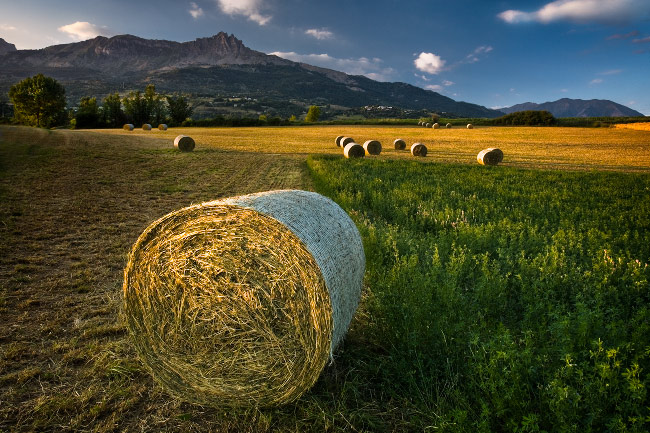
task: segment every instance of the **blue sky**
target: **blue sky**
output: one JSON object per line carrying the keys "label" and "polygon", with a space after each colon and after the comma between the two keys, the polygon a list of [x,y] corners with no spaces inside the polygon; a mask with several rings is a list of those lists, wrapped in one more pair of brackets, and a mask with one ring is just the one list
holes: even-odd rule
{"label": "blue sky", "polygon": [[402,81],[433,90],[453,98],[492,107],[508,106],[523,102],[546,102],[564,97],[587,99],[610,99],[650,115],[650,0],[534,0],[510,1],[458,0],[454,1],[372,0],[335,0],[323,1],[301,0],[145,0],[139,1],[113,0],[0,0],[0,37],[22,49],[31,49],[92,38],[98,35],[131,34],[146,38],[185,41],[213,35],[221,31],[234,34],[252,49],[384,81]]}

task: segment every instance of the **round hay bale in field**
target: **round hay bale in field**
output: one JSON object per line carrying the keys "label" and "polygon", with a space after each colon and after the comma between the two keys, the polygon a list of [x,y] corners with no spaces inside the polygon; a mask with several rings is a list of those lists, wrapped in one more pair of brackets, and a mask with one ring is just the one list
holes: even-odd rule
{"label": "round hay bale in field", "polygon": [[175,138],[174,142],[174,146],[180,150],[184,152],[190,152],[194,150],[195,146],[195,142],[190,136],[180,135]]}
{"label": "round hay bale in field", "polygon": [[356,143],[352,142],[347,144],[344,148],[344,156],[347,158],[361,158],[365,156],[365,149],[360,145]]}
{"label": "round hay bale in field", "polygon": [[354,139],[350,137],[344,137],[339,141],[341,147],[344,148],[350,143],[354,143]]}
{"label": "round hay bale in field", "polygon": [[425,126],[427,128],[428,128],[432,125],[429,123],[425,123],[424,127]]}
{"label": "round hay bale in field", "polygon": [[503,153],[500,149],[496,148],[488,148],[479,152],[477,156],[477,160],[479,164],[484,165],[497,165],[503,161]]}
{"label": "round hay bale in field", "polygon": [[166,131],[168,128],[167,124],[159,124],[158,127],[158,129],[162,131]]}
{"label": "round hay bale in field", "polygon": [[358,230],[346,213],[333,201],[316,193],[284,189],[208,202],[178,210],[153,222],[140,236],[132,248],[124,274],[124,309],[128,328],[138,354],[155,379],[174,395],[185,401],[217,407],[250,406],[276,406],[295,400],[314,384],[336,347],[342,340],[359,303],[365,266],[365,255]]}
{"label": "round hay bale in field", "polygon": [[467,129],[472,129],[474,128],[472,124],[467,124]]}
{"label": "round hay bale in field", "polygon": [[151,124],[146,123],[142,125],[142,130],[149,131],[153,128],[152,127]]}
{"label": "round hay bale in field", "polygon": [[123,127],[124,130],[129,131],[133,131],[134,129],[134,125],[132,124],[124,124]]}
{"label": "round hay bale in field", "polygon": [[406,143],[403,139],[399,139],[399,138],[394,141],[394,148],[397,150],[404,150],[406,147]]}
{"label": "round hay bale in field", "polygon": [[432,126],[433,129],[439,129],[440,125],[438,123],[434,123]]}
{"label": "round hay bale in field", "polygon": [[379,141],[375,140],[367,140],[363,145],[366,155],[378,155],[381,153],[382,147],[381,143]]}
{"label": "round hay bale in field", "polygon": [[346,137],[344,136],[337,136],[335,141],[337,146],[337,147],[341,147],[341,140]]}
{"label": "round hay bale in field", "polygon": [[421,157],[425,157],[427,154],[427,148],[424,144],[420,143],[415,143],[411,146],[410,150],[412,155],[414,156]]}
{"label": "round hay bale in field", "polygon": [[446,126],[446,128],[450,129],[451,127],[452,129],[452,125],[451,123],[447,123]]}
{"label": "round hay bale in field", "polygon": [[422,121],[418,121],[418,126],[422,126],[423,122]]}

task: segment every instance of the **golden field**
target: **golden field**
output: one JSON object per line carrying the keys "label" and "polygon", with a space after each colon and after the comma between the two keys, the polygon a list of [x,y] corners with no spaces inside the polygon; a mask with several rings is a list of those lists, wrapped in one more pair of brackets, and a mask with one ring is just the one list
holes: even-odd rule
{"label": "golden field", "polygon": [[638,122],[640,123],[619,124],[615,125],[616,128],[623,129],[629,129],[645,131],[650,131],[650,122]]}
{"label": "golden field", "polygon": [[407,141],[407,149],[413,142],[422,142],[429,148],[427,157],[419,160],[430,162],[456,162],[474,164],[479,151],[488,147],[499,147],[505,154],[503,165],[526,168],[583,169],[626,171],[650,171],[650,134],[646,131],[615,128],[525,127],[501,127],[436,129],[408,126],[401,127],[385,126],[329,126],[222,128],[171,128],[166,131],[145,131],[138,129],[130,133],[121,129],[88,131],[93,134],[117,136],[126,135],[135,138],[144,145],[171,146],[175,137],[180,134],[188,135],[194,138],[197,145],[195,152],[213,149],[230,151],[303,155],[312,154],[342,154],[341,149],[336,147],[335,138],[339,135],[351,136],[360,144],[369,139],[379,140],[384,147],[380,158],[412,158],[409,152],[395,150],[392,143],[397,137]]}

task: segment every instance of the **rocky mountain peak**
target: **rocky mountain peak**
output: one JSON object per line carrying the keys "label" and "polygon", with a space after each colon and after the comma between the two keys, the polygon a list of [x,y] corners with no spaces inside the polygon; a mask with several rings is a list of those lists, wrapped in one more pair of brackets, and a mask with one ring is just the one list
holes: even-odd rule
{"label": "rocky mountain peak", "polygon": [[7,42],[4,39],[0,38],[0,55],[3,55],[9,52],[16,51],[17,51],[15,45]]}

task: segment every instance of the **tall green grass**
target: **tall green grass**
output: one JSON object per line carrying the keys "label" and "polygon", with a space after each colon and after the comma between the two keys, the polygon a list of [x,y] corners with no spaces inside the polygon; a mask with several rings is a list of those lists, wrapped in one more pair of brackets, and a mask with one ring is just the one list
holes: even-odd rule
{"label": "tall green grass", "polygon": [[363,237],[367,260],[364,325],[353,330],[351,338],[366,341],[373,356],[363,361],[363,380],[351,374],[351,381],[371,381],[376,406],[404,408],[404,424],[421,430],[432,426],[445,431],[639,431],[650,430],[650,285],[650,176],[634,174],[521,170],[504,167],[489,167],[382,160],[351,160],[322,156],[307,160],[318,190],[336,200],[355,220]]}

